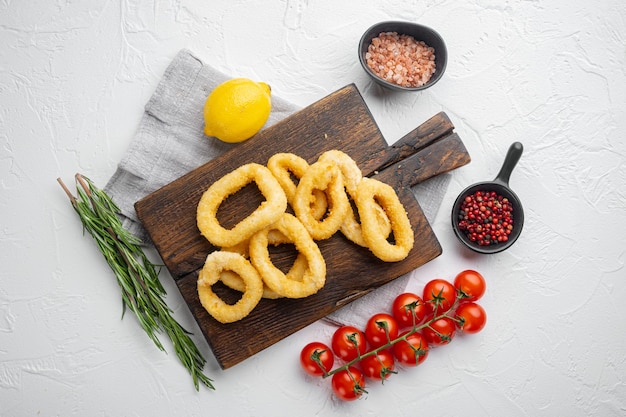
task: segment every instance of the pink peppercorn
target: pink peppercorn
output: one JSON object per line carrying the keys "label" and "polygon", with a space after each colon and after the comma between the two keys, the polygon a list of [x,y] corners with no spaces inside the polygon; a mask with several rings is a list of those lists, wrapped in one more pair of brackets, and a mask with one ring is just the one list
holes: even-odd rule
{"label": "pink peppercorn", "polygon": [[459,230],[465,233],[469,240],[476,243],[481,246],[486,246],[506,242],[513,229],[513,209],[506,197],[498,194],[494,191],[477,191],[472,194],[465,197],[459,210],[458,217],[458,221]]}

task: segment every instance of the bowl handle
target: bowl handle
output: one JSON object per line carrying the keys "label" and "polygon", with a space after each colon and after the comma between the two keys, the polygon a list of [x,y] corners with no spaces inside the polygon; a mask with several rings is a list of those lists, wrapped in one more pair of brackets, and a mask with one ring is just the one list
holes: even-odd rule
{"label": "bowl handle", "polygon": [[520,158],[523,152],[523,145],[519,142],[514,142],[510,147],[508,151],[502,166],[494,181],[499,183],[507,187],[509,187],[510,176],[513,170]]}

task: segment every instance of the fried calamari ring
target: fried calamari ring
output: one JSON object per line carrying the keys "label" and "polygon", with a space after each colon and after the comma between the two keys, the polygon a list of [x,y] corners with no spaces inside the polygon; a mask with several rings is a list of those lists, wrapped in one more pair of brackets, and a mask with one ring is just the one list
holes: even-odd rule
{"label": "fried calamari ring", "polygon": [[[287,273],[285,278],[301,282],[308,267],[308,262],[306,257],[299,253],[292,266]],[[225,271],[220,274],[220,279],[225,285],[234,290],[241,292],[245,292],[245,284],[242,278],[236,273],[232,271]],[[269,299],[278,299],[283,297],[271,289],[263,282],[263,293],[262,298]]]}
{"label": "fried calamari ring", "polygon": [[[263,282],[257,271],[248,260],[241,255],[233,252],[215,251],[208,255],[197,281],[197,289],[200,301],[209,314],[222,324],[231,323],[243,319],[252,311],[261,299],[263,292]],[[242,296],[235,304],[231,305],[223,301],[218,295],[213,292],[212,287],[220,278],[222,271],[232,271],[241,277],[245,287]]]}
{"label": "fried calamari ring", "polygon": [[230,252],[237,253],[245,257],[245,258],[249,258],[249,239],[247,239],[241,242],[240,242],[233,246],[226,247],[222,247],[221,250],[224,251]]}
{"label": "fried calamari ring", "polygon": [[[404,259],[413,247],[414,241],[414,234],[406,211],[392,187],[375,179],[363,178],[358,187],[355,201],[361,221],[363,237],[370,251],[381,260],[388,262],[394,262]],[[376,204],[382,207],[390,221],[393,233],[394,243],[389,242],[385,236],[381,235],[375,208]]]}
{"label": "fried calamari ring", "polygon": [[[355,161],[345,152],[338,150],[330,150],[323,153],[317,160],[331,162],[341,170],[346,191],[349,196],[354,202],[358,185],[363,178],[362,172]],[[354,243],[364,247],[368,246],[363,238],[361,226],[356,217],[354,210],[350,210],[341,226],[340,230],[345,237]],[[378,224],[380,227],[380,233],[386,238],[391,232],[391,224],[383,209],[379,206],[375,207]]]}
{"label": "fried calamari ring", "polygon": [[[257,270],[262,279],[268,287],[279,295],[290,298],[302,298],[314,294],[324,286],[326,278],[326,265],[323,257],[318,247],[299,220],[289,213],[285,213],[278,221],[272,225],[255,234],[250,241],[250,256],[252,264]],[[287,237],[295,246],[296,250],[306,258],[307,266],[300,281],[286,275],[271,262],[268,244],[268,233],[273,229],[277,229]]]}
{"label": "fried calamari ring", "polygon": [[[306,257],[302,253],[298,253],[297,257],[286,275],[287,278],[297,281],[302,281],[304,274],[308,267],[308,262]],[[241,292],[245,292],[245,285],[241,277],[233,271],[227,270],[221,271],[220,279],[225,285],[234,290]],[[283,233],[276,229],[271,229],[268,233],[268,245],[278,246],[282,244],[291,243],[290,241]],[[249,257],[249,245],[250,241],[247,240],[241,244],[228,248],[222,248],[223,251],[228,251],[238,253],[247,258]],[[264,283],[263,294],[262,298],[273,299],[282,298],[282,296],[273,291]]]}
{"label": "fried calamari ring", "polygon": [[[282,187],[286,195],[288,203],[293,207],[293,203],[296,193],[297,185],[293,178],[300,179],[309,168],[309,164],[301,157],[292,153],[278,153],[269,158],[267,166]],[[324,192],[320,190],[314,190],[315,198],[311,205],[312,215],[319,220],[327,211],[327,205],[326,196]]]}
{"label": "fried calamari ring", "polygon": [[[340,229],[341,233],[349,240],[358,245],[364,247],[368,247],[368,245],[363,237],[362,225],[360,224],[355,215],[354,210],[351,210],[346,217]],[[379,229],[379,233],[384,239],[388,238],[392,231],[391,223],[383,208],[376,204],[373,208],[374,209]]]}
{"label": "fried calamari ring", "polygon": [[330,150],[321,154],[317,161],[324,162],[329,162],[338,167],[341,171],[345,188],[347,192],[351,196],[356,193],[357,187],[362,178],[362,173],[356,162],[347,154],[339,150]]}
{"label": "fried calamari ring", "polygon": [[[244,281],[240,275],[233,271],[225,270],[221,272],[219,279],[223,284],[232,289],[243,293],[245,292],[246,286]],[[269,299],[277,299],[282,297],[270,289],[263,283],[262,298]]]}
{"label": "fried calamari ring", "polygon": [[[247,239],[233,246],[227,247],[222,247],[221,250],[240,254],[246,258],[249,258],[249,249],[250,239]],[[284,234],[277,230],[273,229],[268,233],[268,240],[269,244],[276,246],[282,244],[291,242]]]}
{"label": "fried calamari ring", "polygon": [[287,200],[291,203],[295,195],[297,184],[292,180],[292,175],[299,179],[301,178],[309,167],[309,164],[301,157],[292,153],[277,153],[270,157],[268,161],[267,166],[282,187],[287,197]]}
{"label": "fried calamari ring", "polygon": [[[314,240],[323,240],[329,238],[339,229],[350,209],[350,203],[344,188],[341,170],[330,162],[318,161],[310,166],[299,182],[294,200],[293,207],[296,216],[303,224]],[[321,190],[325,191],[329,205],[327,214],[321,218],[316,218],[310,208],[315,199],[314,190]]]}
{"label": "fried calamari ring", "polygon": [[[203,194],[197,208],[197,224],[201,234],[216,246],[225,247],[234,246],[247,239],[259,230],[275,222],[286,209],[287,201],[285,194],[280,185],[266,166],[254,163],[249,163],[240,167],[224,176],[211,185]],[[229,196],[254,181],[266,200],[247,217],[230,229],[223,228],[217,217],[217,212],[222,202]]]}
{"label": "fried calamari ring", "polygon": [[[245,283],[239,274],[231,270],[223,270],[220,274],[220,281],[228,287],[232,289],[243,293],[245,290]],[[247,259],[249,259],[249,239],[248,239],[234,246],[226,248],[221,248],[221,251],[237,253]],[[281,297],[263,285],[263,298],[273,299]]]}

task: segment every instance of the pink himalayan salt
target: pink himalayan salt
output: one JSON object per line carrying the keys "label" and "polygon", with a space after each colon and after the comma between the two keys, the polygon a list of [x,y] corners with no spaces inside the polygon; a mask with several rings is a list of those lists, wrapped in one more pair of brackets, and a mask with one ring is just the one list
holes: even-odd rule
{"label": "pink himalayan salt", "polygon": [[372,40],[365,57],[368,67],[379,77],[391,83],[404,87],[418,87],[424,85],[436,71],[434,48],[430,47],[422,41],[418,41],[410,35],[400,35],[395,32],[382,32]]}

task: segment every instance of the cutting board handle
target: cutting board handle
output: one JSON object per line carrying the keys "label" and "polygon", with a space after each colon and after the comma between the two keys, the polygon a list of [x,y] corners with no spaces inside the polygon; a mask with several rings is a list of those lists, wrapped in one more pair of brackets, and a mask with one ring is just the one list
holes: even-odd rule
{"label": "cutting board handle", "polygon": [[[450,171],[467,164],[471,161],[470,156],[460,138],[456,133],[452,133],[444,138],[434,142],[410,156],[388,167],[373,177],[396,187],[410,187],[433,177]],[[437,164],[428,163],[428,161],[438,161]]]}
{"label": "cutting board handle", "polygon": [[370,159],[362,167],[362,171],[367,175],[384,169],[398,162],[407,158],[435,142],[443,137],[447,136],[454,130],[454,126],[445,112],[440,112],[432,117],[391,145],[372,155]]}

